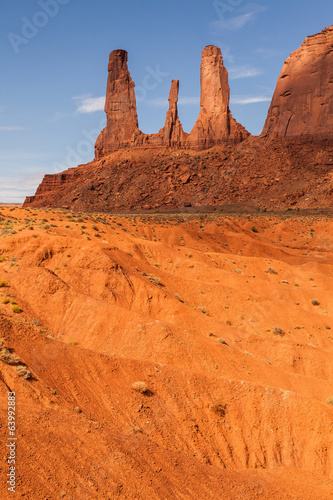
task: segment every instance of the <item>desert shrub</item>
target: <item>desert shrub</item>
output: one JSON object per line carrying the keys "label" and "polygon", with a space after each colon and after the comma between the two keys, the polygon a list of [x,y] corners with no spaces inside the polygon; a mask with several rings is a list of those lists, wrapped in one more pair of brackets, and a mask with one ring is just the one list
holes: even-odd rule
{"label": "desert shrub", "polygon": [[3,347],[0,352],[0,360],[5,363],[11,365],[15,365],[19,363],[20,361],[19,357],[15,354],[10,353],[8,349],[4,347]]}
{"label": "desert shrub", "polygon": [[149,281],[154,284],[158,286],[161,286],[161,282],[160,278],[159,278],[152,274],[149,274],[148,277]]}
{"label": "desert shrub", "polygon": [[16,231],[14,229],[10,228],[6,228],[1,231],[0,236],[12,235],[16,234]]}
{"label": "desert shrub", "polygon": [[326,401],[326,403],[332,405],[333,407],[333,396],[329,397],[328,397]]}
{"label": "desert shrub", "polygon": [[209,312],[207,311],[205,307],[198,307],[198,311],[199,310],[204,314],[208,316],[210,316]]}
{"label": "desert shrub", "polygon": [[218,338],[217,341],[222,344],[227,345],[228,345],[226,341],[224,341],[226,340],[222,338]]}
{"label": "desert shrub", "polygon": [[21,366],[17,366],[16,369],[19,376],[27,380],[28,379],[32,378],[32,374],[27,368],[27,367],[20,365]]}
{"label": "desert shrub", "polygon": [[0,280],[0,288],[7,287],[9,287],[9,284],[4,280]]}
{"label": "desert shrub", "polygon": [[258,229],[254,226],[252,226],[251,229],[252,232],[257,233],[258,233]]}
{"label": "desert shrub", "polygon": [[133,390],[138,392],[142,394],[147,393],[148,391],[148,387],[146,383],[141,381],[137,381],[132,384],[132,388]]}
{"label": "desert shrub", "polygon": [[13,313],[17,313],[18,314],[23,312],[23,310],[17,305],[13,305],[11,309]]}
{"label": "desert shrub", "polygon": [[78,342],[74,340],[70,339],[68,340],[68,344],[75,346],[78,345]]}
{"label": "desert shrub", "polygon": [[3,305],[4,304],[8,304],[10,301],[8,297],[4,297],[2,300]]}
{"label": "desert shrub", "polygon": [[269,268],[265,271],[266,273],[276,275],[277,273],[277,271],[272,267],[267,267]]}
{"label": "desert shrub", "polygon": [[222,417],[225,417],[226,411],[226,406],[221,404],[211,404],[210,406],[209,404],[209,409],[216,414]]}
{"label": "desert shrub", "polygon": [[319,303],[318,299],[312,299],[311,302],[312,305],[314,306],[318,306],[320,305],[320,301]]}
{"label": "desert shrub", "polygon": [[276,335],[284,336],[285,334],[284,330],[277,326],[273,327],[273,334]]}

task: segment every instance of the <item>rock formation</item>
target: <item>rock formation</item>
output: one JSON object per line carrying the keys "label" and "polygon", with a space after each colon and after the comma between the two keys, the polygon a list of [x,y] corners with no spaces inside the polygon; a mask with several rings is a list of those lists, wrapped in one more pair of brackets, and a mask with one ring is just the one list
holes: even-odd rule
{"label": "rock formation", "polygon": [[179,91],[179,80],[173,80],[171,86],[169,98],[169,109],[166,116],[166,120],[165,125],[163,131],[163,143],[167,146],[175,146],[183,144],[185,139],[186,134],[184,132],[178,116],[178,109],[177,107]]}
{"label": "rock formation", "polygon": [[130,145],[134,137],[141,134],[138,128],[138,121],[135,94],[134,89],[135,85],[131,78],[127,65],[128,55],[126,51],[122,50],[114,50],[110,55],[108,69],[108,76],[105,107],[105,111],[107,118],[107,124],[105,128],[98,137],[95,147],[97,157],[101,157],[122,146]]}
{"label": "rock formation", "polygon": [[221,50],[217,47],[211,45],[204,48],[202,53],[201,72],[201,99],[200,104],[201,110],[197,121],[188,138],[188,145],[200,149],[204,149],[220,143],[223,141],[234,140],[238,142],[246,138],[249,134],[243,127],[234,120],[229,109],[230,94],[230,90],[228,82],[228,73],[223,64],[223,60]]}
{"label": "rock formation", "polygon": [[165,126],[156,134],[146,135],[139,130],[134,87],[127,65],[128,56],[125,50],[114,50],[110,55],[108,70],[108,78],[105,109],[107,117],[107,125],[98,137],[95,147],[96,158],[98,159],[118,149],[132,146],[175,147],[184,148],[205,149],[225,141],[240,142],[250,135],[245,129],[232,118],[229,108],[230,91],[228,81],[228,72],[224,66],[221,51],[218,47],[208,46],[202,51],[201,76],[201,110],[197,122],[189,135],[184,132],[178,116],[177,106],[179,90],[179,80],[172,81],[169,99],[169,108],[167,112]]}
{"label": "rock formation", "polygon": [[303,137],[308,139],[333,137],[333,25],[318,34],[308,37],[297,51],[293,52],[285,62],[277,83],[276,89],[269,110],[263,133],[284,138]]}
{"label": "rock formation", "polygon": [[[35,195],[27,198],[24,206],[62,207],[88,211],[162,210],[219,206],[281,208],[290,207],[305,208],[318,207],[327,208],[332,206],[333,193],[333,25],[316,35],[307,38],[302,45],[285,63],[276,88],[261,137],[248,137],[248,132],[232,118],[229,108],[229,94],[228,73],[224,67],[221,50],[211,45],[203,50],[201,68],[201,110],[197,121],[190,134],[184,133],[177,111],[179,80],[172,80],[165,125],[157,134],[147,135],[139,131],[135,99],[134,86],[127,68],[127,52],[114,50],[110,57],[106,105],[107,125],[96,142],[96,161],[59,174],[45,176]],[[206,151],[201,151],[217,144],[222,146]]]}

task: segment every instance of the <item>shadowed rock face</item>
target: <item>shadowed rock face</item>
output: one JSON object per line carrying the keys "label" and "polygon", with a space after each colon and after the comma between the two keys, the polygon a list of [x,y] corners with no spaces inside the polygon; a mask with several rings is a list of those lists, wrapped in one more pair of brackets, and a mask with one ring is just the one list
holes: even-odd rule
{"label": "shadowed rock face", "polygon": [[128,56],[126,51],[118,50],[111,52],[108,69],[108,79],[105,109],[107,117],[107,124],[96,141],[95,150],[97,159],[107,155],[120,148],[134,146],[173,147],[188,147],[196,149],[205,149],[225,141],[239,142],[249,136],[248,132],[232,118],[229,108],[230,91],[227,71],[224,67],[221,51],[218,47],[208,46],[202,51],[201,76],[201,109],[199,117],[191,133],[186,135],[179,120],[177,106],[179,90],[179,80],[172,80],[169,98],[169,108],[167,112],[165,126],[156,134],[146,135],[139,130],[135,95],[134,89],[135,85],[131,78],[127,64]]}
{"label": "shadowed rock face", "polygon": [[303,136],[308,139],[333,137],[333,25],[318,34],[307,38],[299,49],[291,54],[285,62],[280,74],[264,128],[263,134],[286,138]]}
{"label": "shadowed rock face", "polygon": [[201,109],[198,119],[188,138],[188,145],[200,150],[218,144],[223,141],[230,140],[235,140],[237,143],[246,138],[249,134],[243,127],[234,120],[229,109],[230,94],[230,90],[228,82],[228,73],[223,64],[223,60],[221,50],[217,47],[209,45],[202,51],[201,74],[201,99],[200,103]]}

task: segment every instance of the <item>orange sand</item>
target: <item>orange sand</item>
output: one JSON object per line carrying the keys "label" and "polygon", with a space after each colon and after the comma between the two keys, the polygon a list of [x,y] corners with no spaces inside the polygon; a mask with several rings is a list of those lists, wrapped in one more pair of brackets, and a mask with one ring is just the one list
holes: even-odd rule
{"label": "orange sand", "polygon": [[[332,239],[333,221],[325,217],[229,216],[113,216],[38,209],[2,208],[0,232],[0,279],[11,285],[0,289],[0,337],[32,372],[34,379],[26,381],[18,376],[14,366],[0,362],[1,414],[6,416],[7,386],[17,394],[18,474],[16,497],[36,500],[49,498],[102,499],[333,499],[333,454],[332,431],[333,407],[325,402],[333,393],[333,326]],[[2,448],[0,498],[14,498],[6,490],[6,449]],[[132,390],[133,382],[145,381],[150,391],[145,395]],[[12,304],[1,302],[7,296],[24,309],[21,314],[12,313]],[[2,443],[7,437],[6,424],[2,418]]]}

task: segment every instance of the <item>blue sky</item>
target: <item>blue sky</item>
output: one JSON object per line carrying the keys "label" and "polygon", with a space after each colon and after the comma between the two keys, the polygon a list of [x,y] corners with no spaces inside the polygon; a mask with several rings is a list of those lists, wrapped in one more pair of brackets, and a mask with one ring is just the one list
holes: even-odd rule
{"label": "blue sky", "polygon": [[[166,2],[149,0],[16,0],[2,2],[0,24],[1,70],[0,89],[0,202],[22,202],[27,195],[32,195],[45,173],[55,173],[92,160],[94,153],[94,140],[106,121],[103,107],[106,85],[108,56],[112,50],[121,48],[129,51],[129,68],[136,85],[139,125],[142,131],[148,133],[157,132],[164,124],[171,79],[180,79],[180,96],[179,113],[185,131],[190,132],[199,113],[201,50],[210,43],[221,48],[231,87],[231,112],[253,135],[261,132],[275,85],[285,59],[300,46],[305,37],[316,33],[333,23],[333,0],[272,1],[220,0],[170,0]],[[155,79],[151,76],[149,90],[145,84],[149,74],[157,74]]]}

